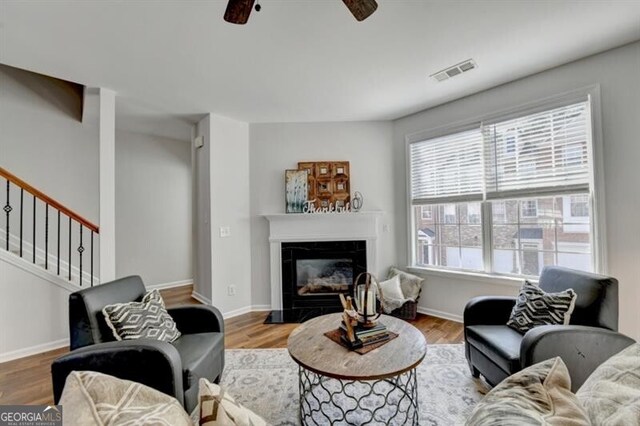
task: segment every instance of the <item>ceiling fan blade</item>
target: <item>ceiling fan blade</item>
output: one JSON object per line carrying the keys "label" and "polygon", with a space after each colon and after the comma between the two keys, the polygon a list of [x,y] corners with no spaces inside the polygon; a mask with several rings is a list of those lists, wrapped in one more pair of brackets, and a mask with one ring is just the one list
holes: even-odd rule
{"label": "ceiling fan blade", "polygon": [[255,0],[229,0],[227,6],[224,16],[224,20],[230,23],[244,25],[248,20],[254,4]]}
{"label": "ceiling fan blade", "polygon": [[376,0],[342,0],[351,12],[355,18],[359,21],[363,21],[376,11],[378,6]]}

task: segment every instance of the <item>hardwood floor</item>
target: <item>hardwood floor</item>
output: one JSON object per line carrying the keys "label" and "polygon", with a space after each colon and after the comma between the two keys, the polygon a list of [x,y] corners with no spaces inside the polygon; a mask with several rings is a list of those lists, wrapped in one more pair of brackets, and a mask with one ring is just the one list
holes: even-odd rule
{"label": "hardwood floor", "polygon": [[[67,347],[0,364],[0,405],[11,404],[52,404],[52,392],[50,366],[53,360],[69,351]],[[262,324],[269,312],[252,312],[225,321],[225,347],[229,349],[246,348],[285,348],[289,334],[299,324]],[[410,322],[423,332],[429,344],[459,343],[463,341],[463,329],[462,324],[434,317],[419,314],[416,320]],[[198,304],[199,302],[191,297],[192,286],[185,286],[161,291],[167,307],[185,304]]]}

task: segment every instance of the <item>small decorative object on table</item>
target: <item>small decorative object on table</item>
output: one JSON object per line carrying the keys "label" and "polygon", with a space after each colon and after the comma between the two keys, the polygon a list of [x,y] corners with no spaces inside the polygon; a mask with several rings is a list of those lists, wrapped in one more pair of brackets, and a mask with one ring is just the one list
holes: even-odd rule
{"label": "small decorative object on table", "polygon": [[[344,311],[342,317],[342,321],[336,336],[327,336],[331,338],[340,337],[340,342],[350,349],[355,350],[370,347],[373,345],[379,346],[397,335],[388,331],[386,326],[378,321],[382,311],[377,309],[377,285],[372,283],[376,280],[371,274],[365,273],[361,273],[354,282],[354,300],[349,296],[345,297],[340,293],[340,297]],[[364,277],[364,284],[359,284],[361,277]],[[354,310],[353,302],[357,305]]]}
{"label": "small decorative object on table", "polygon": [[[356,305],[359,325],[365,328],[371,328],[377,326],[377,321],[382,312],[377,306],[377,295],[379,288],[377,281],[370,273],[364,272],[358,275],[354,281],[354,298]],[[364,283],[360,284],[361,277],[364,277]]]}

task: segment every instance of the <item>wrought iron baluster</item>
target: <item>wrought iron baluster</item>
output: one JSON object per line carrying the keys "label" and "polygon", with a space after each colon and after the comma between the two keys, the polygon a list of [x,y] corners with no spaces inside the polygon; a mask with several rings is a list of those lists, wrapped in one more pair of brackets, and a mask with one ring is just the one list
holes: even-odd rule
{"label": "wrought iron baluster", "polygon": [[57,275],[60,275],[60,232],[61,218],[61,214],[60,210],[58,210],[57,215]]}
{"label": "wrought iron baluster", "polygon": [[80,229],[79,240],[80,244],[77,250],[78,250],[79,254],[79,285],[82,286],[82,265],[83,267],[82,259],[84,248],[82,244],[83,236],[83,226],[81,222],[80,225]]}
{"label": "wrought iron baluster", "polygon": [[93,287],[94,275],[94,261],[93,263],[94,257],[94,232],[95,231],[91,230],[91,246],[90,244],[91,249],[90,270],[91,276],[91,280],[90,284],[92,288]]}
{"label": "wrought iron baluster", "polygon": [[23,209],[24,201],[24,190],[25,189],[21,188],[20,193],[20,210],[19,231],[19,253],[21,258],[23,255],[23,213],[24,207]]}
{"label": "wrought iron baluster", "polygon": [[32,234],[33,238],[32,243],[32,261],[35,265],[36,261],[36,197],[34,194],[33,199],[33,217]]}
{"label": "wrought iron baluster", "polygon": [[10,182],[8,179],[6,182],[6,204],[3,209],[6,214],[6,226],[5,230],[6,236],[6,250],[10,250],[10,213],[12,210],[10,203]]}
{"label": "wrought iron baluster", "polygon": [[48,211],[49,205],[47,202],[45,205],[45,269],[48,269],[48,238],[49,218],[49,213]]}
{"label": "wrought iron baluster", "polygon": [[68,224],[68,253],[68,271],[69,273],[68,278],[70,282],[71,280],[71,266],[72,262],[71,255],[71,234],[72,228],[71,217],[69,217]]}

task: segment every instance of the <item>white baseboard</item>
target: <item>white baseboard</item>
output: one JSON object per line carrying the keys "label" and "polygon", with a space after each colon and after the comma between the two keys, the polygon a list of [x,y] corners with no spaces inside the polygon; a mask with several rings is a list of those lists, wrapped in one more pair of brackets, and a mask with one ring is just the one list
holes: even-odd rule
{"label": "white baseboard", "polygon": [[16,359],[38,354],[60,348],[69,346],[69,338],[59,340],[41,344],[8,352],[0,354],[0,363],[7,362]]}
{"label": "white baseboard", "polygon": [[423,314],[448,320],[460,323],[463,323],[463,317],[460,315],[450,313],[442,311],[426,308],[419,306],[417,308],[417,312]]}
{"label": "white baseboard", "polygon": [[211,300],[195,291],[192,291],[192,297],[203,304],[212,305]]}
{"label": "white baseboard", "polygon": [[232,318],[238,316],[251,312],[251,306],[247,306],[240,308],[226,312],[223,313],[223,318],[226,319]]}
{"label": "white baseboard", "polygon": [[252,305],[251,307],[251,311],[270,311],[272,310],[271,305]]}
{"label": "white baseboard", "polygon": [[161,290],[185,286],[194,284],[193,283],[193,279],[186,279],[188,280],[184,280],[164,283],[155,284],[146,286],[147,289],[156,289]]}
{"label": "white baseboard", "polygon": [[255,312],[270,311],[272,310],[270,305],[251,305],[247,306],[223,313],[223,319],[227,319],[242,315],[251,312]]}

